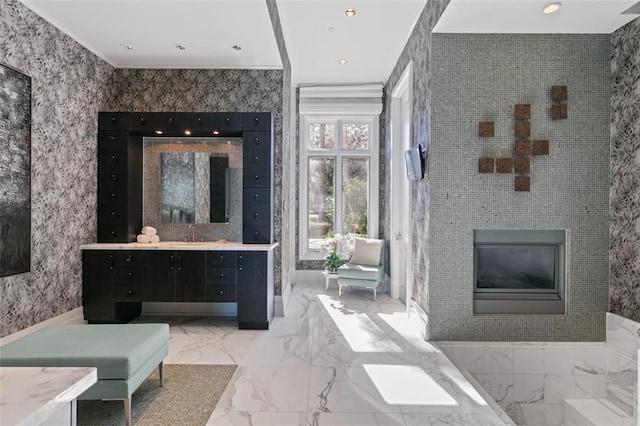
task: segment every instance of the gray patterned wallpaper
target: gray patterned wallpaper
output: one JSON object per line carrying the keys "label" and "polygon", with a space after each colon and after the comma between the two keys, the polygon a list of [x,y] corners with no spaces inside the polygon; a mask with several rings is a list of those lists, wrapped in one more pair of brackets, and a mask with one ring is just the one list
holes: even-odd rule
{"label": "gray patterned wallpaper", "polygon": [[[608,296],[608,229],[610,97],[610,54],[609,35],[434,34],[432,57],[433,64],[432,139],[430,154],[431,195],[429,297],[429,332],[432,340],[554,341],[602,341],[605,337],[605,317]],[[568,229],[567,258],[568,316],[523,315],[473,315],[473,229]],[[513,104],[531,104],[531,139],[549,139],[550,156],[535,156],[531,161],[531,193],[515,193],[513,174],[478,174],[478,159],[485,151],[512,151],[514,140]],[[553,85],[568,85],[568,120],[552,120],[550,116],[550,90]],[[478,138],[479,121],[495,121],[495,138]]]}
{"label": "gray patterned wallpaper", "polygon": [[[387,132],[391,117],[391,95],[409,62],[413,62],[413,140],[428,150],[430,145],[431,120],[432,110],[431,104],[432,90],[431,78],[432,72],[431,50],[432,46],[432,31],[450,0],[432,0],[427,3],[384,88],[384,104],[380,127],[381,142],[380,151],[380,221],[380,238],[389,239],[390,229],[390,178],[388,164],[391,160],[391,134]],[[429,295],[429,266],[430,240],[429,236],[430,184],[430,174],[427,166],[425,178],[412,184],[413,213],[413,238],[411,242],[413,254],[412,262],[414,266],[413,299],[428,313]]]}
{"label": "gray patterned wallpaper", "polygon": [[640,150],[640,18],[637,18],[611,35],[611,183],[609,201],[610,212],[609,241],[610,246],[609,257],[610,268],[609,281],[610,311],[636,321],[640,321]]}
{"label": "gray patterned wallpaper", "polygon": [[281,219],[276,221],[274,231],[281,243],[276,250],[275,256],[282,260],[276,264],[277,277],[279,272],[281,279],[276,281],[276,294],[280,294],[291,285],[293,274],[295,270],[295,255],[294,251],[297,232],[295,228],[296,206],[296,195],[295,186],[292,182],[297,181],[295,171],[291,167],[292,155],[296,154],[296,139],[291,133],[292,126],[291,117],[292,72],[277,8],[276,0],[266,0],[276,40],[283,65],[282,76],[282,134],[280,140],[276,139],[276,153],[281,172],[281,178],[276,178],[275,182],[276,190],[277,199],[275,205],[275,210],[280,213],[275,215]]}
{"label": "gray patterned wallpaper", "polygon": [[[102,103],[102,111],[190,111],[217,112],[228,111],[251,112],[272,112],[275,121],[274,132],[275,149],[274,232],[276,241],[281,241],[282,205],[282,174],[283,70],[252,70],[240,69],[230,70],[208,69],[189,70],[173,69],[116,69],[110,82],[110,95]],[[282,258],[278,251],[275,263],[275,294],[281,294],[281,268]],[[184,223],[185,235],[189,226]]]}
{"label": "gray patterned wallpaper", "polygon": [[32,77],[32,194],[31,198],[32,256],[31,272],[0,279],[1,337],[81,306],[82,293],[80,244],[94,242],[96,237],[96,213],[97,153],[96,149],[97,115],[108,78],[114,69],[15,0],[3,0],[0,4],[0,61],[25,73]]}

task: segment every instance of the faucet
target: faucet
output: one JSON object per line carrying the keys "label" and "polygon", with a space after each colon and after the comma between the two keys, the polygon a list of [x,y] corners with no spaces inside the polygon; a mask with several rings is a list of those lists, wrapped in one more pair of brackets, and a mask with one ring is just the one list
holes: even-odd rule
{"label": "faucet", "polygon": [[189,225],[189,229],[193,230],[192,231],[192,242],[195,242],[195,228],[196,228],[194,224],[190,224],[192,225]]}

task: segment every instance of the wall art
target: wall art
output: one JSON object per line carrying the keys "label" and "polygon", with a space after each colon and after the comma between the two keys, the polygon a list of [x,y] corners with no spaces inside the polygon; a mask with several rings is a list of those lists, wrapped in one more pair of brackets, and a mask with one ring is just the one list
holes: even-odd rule
{"label": "wall art", "polygon": [[13,275],[30,271],[31,243],[31,78],[20,72],[0,64],[0,276]]}

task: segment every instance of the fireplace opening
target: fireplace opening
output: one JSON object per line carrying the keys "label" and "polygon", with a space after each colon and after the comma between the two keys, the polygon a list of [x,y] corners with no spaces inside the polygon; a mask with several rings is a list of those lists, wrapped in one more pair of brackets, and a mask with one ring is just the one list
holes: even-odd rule
{"label": "fireplace opening", "polygon": [[565,314],[565,248],[566,232],[553,230],[475,230],[474,235],[474,314]]}

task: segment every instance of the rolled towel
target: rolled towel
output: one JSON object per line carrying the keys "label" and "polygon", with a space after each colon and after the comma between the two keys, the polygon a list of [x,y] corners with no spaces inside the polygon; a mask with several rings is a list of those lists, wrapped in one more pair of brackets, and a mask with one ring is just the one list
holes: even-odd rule
{"label": "rolled towel", "polygon": [[141,231],[141,234],[152,236],[157,234],[157,229],[153,227],[149,226],[144,226]]}
{"label": "rolled towel", "polygon": [[151,238],[150,236],[143,234],[139,234],[137,237],[137,242],[142,243],[149,243]]}
{"label": "rolled towel", "polygon": [[153,243],[158,243],[160,241],[160,237],[156,234],[157,235],[152,235],[150,238],[150,242]]}

